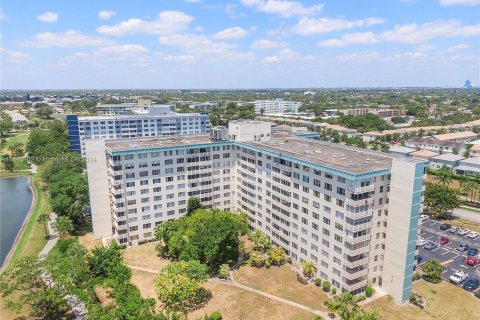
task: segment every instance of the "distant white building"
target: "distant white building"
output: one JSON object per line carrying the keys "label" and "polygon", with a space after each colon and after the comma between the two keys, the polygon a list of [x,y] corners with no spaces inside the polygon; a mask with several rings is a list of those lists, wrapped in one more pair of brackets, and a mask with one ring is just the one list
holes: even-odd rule
{"label": "distant white building", "polygon": [[440,155],[434,156],[430,158],[430,167],[434,169],[439,169],[443,167],[445,165],[450,168],[453,169],[459,165],[460,161],[464,159],[464,157],[457,155],[448,153]]}
{"label": "distant white building", "polygon": [[255,112],[258,114],[270,114],[290,112],[298,112],[298,109],[302,106],[302,102],[286,101],[282,98],[278,98],[274,100],[255,100]]}
{"label": "distant white building", "polygon": [[193,103],[189,105],[189,108],[202,110],[205,111],[206,111],[219,106],[219,103],[215,102],[196,102],[198,103]]}
{"label": "distant white building", "polygon": [[460,161],[458,166],[454,168],[457,174],[480,174],[480,158],[468,158],[470,159],[465,159]]}

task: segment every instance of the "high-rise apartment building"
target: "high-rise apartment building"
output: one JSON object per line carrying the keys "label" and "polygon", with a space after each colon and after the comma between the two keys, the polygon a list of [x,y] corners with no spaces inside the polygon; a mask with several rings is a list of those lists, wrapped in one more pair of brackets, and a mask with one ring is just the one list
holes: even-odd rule
{"label": "high-rise apartment building", "polygon": [[258,114],[272,114],[290,112],[298,112],[298,108],[302,106],[302,102],[289,101],[285,101],[284,99],[278,98],[274,100],[255,100],[255,112]]}
{"label": "high-rise apartment building", "polygon": [[318,277],[332,283],[333,287],[357,294],[362,293],[369,282],[380,287],[399,301],[406,301],[410,295],[416,243],[418,216],[421,204],[423,175],[428,162],[307,139],[287,130],[271,130],[270,125],[256,121],[230,122],[228,136],[215,131],[215,137],[224,137],[218,141],[206,135],[155,137],[122,140],[86,140],[87,163],[94,238],[113,237],[120,243],[135,245],[139,241],[153,238],[155,226],[165,221],[182,217],[186,214],[188,198],[199,197],[205,207],[248,213],[250,228],[263,231],[273,243],[284,248],[297,264],[307,259],[315,264]]}
{"label": "high-rise apartment building", "polygon": [[175,113],[171,111],[171,106],[167,105],[153,105],[144,110],[135,110],[135,114],[112,116],[113,115],[93,116],[87,116],[67,115],[67,121],[70,145],[71,150],[84,154],[84,150],[85,141],[91,139],[120,139],[142,137],[149,137],[169,135],[184,135],[208,133],[210,126],[208,113]]}

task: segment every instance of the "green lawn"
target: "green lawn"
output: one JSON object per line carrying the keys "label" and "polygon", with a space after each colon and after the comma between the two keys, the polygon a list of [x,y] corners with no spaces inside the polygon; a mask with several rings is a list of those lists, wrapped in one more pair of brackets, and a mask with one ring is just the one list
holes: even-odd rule
{"label": "green lawn", "polygon": [[[8,148],[18,142],[22,143],[26,146],[29,136],[29,131],[23,131],[16,133],[10,133],[1,138],[5,142],[1,144],[0,153],[0,158],[4,155],[11,155],[10,149],[9,151]],[[29,170],[31,165],[22,159],[18,158],[19,161],[15,161],[15,165],[14,170],[16,171],[25,170]],[[5,170],[3,163],[0,163],[0,171]],[[1,176],[5,176],[2,173]]]}

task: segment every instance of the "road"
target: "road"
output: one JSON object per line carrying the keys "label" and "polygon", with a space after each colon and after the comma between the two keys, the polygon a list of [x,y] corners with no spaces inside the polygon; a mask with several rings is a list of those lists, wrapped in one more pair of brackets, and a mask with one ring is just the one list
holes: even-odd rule
{"label": "road", "polygon": [[478,213],[470,211],[460,208],[456,209],[454,209],[453,214],[457,217],[475,222],[480,223],[480,213]]}

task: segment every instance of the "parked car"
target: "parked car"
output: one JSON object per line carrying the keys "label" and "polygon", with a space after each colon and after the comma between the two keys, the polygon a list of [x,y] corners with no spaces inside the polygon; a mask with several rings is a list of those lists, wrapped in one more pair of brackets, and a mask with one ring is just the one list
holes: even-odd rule
{"label": "parked car", "polygon": [[445,245],[449,242],[449,238],[445,236],[441,236],[443,237],[440,237],[439,242],[440,245]]}
{"label": "parked car", "polygon": [[462,228],[460,229],[458,229],[456,233],[458,235],[463,236],[467,235],[470,231],[470,230]]}
{"label": "parked car", "polygon": [[471,278],[473,279],[469,279],[463,284],[463,288],[468,291],[473,291],[477,289],[480,285],[480,281],[477,279]]}
{"label": "parked car", "polygon": [[420,217],[419,217],[422,222],[428,221],[430,219],[428,215],[420,215]]}
{"label": "parked car", "polygon": [[478,237],[480,233],[478,232],[472,231],[468,233],[467,237],[470,238],[474,239]]}
{"label": "parked car", "polygon": [[471,247],[467,250],[467,256],[476,256],[478,254],[479,250],[477,248]]}
{"label": "parked car", "polygon": [[459,227],[453,227],[455,226],[451,227],[452,228],[448,229],[448,232],[456,234],[455,233],[457,232],[458,228]]}
{"label": "parked car", "polygon": [[478,258],[474,257],[468,257],[466,261],[466,262],[468,265],[476,267],[479,263],[480,262]]}
{"label": "parked car", "polygon": [[437,242],[427,241],[428,242],[424,245],[424,249],[428,250],[432,250],[438,247],[438,243]]}
{"label": "parked car", "polygon": [[417,243],[416,241],[417,246],[421,247],[425,245],[427,241],[428,240],[425,240],[421,238],[417,239]]}
{"label": "parked car", "polygon": [[469,249],[469,245],[465,243],[460,243],[462,244],[459,244],[457,248],[454,249],[461,252],[464,252],[468,250]]}
{"label": "parked car", "polygon": [[416,263],[419,264],[423,261],[423,259],[420,255],[416,255],[414,259],[415,259]]}
{"label": "parked car", "polygon": [[468,276],[468,274],[467,273],[463,271],[461,271],[454,273],[449,279],[451,283],[458,284],[464,281]]}
{"label": "parked car", "polygon": [[448,230],[452,227],[451,224],[447,224],[445,223],[440,226],[440,230]]}

